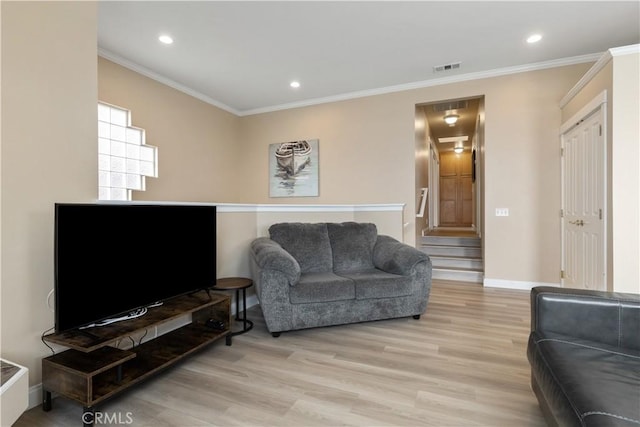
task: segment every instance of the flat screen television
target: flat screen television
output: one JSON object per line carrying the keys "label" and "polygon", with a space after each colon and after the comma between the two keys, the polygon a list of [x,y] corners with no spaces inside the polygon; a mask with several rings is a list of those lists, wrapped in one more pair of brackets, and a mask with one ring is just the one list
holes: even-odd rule
{"label": "flat screen television", "polygon": [[109,319],[117,318],[138,309],[181,295],[213,287],[216,281],[216,207],[209,205],[109,204],[55,203],[54,258],[55,262],[55,331],[60,332],[85,326]]}

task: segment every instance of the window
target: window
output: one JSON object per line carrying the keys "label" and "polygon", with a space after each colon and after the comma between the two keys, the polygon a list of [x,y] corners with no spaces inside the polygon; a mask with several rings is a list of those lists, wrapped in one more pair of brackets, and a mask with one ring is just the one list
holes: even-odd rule
{"label": "window", "polygon": [[144,129],[132,127],[130,110],[99,102],[98,107],[98,156],[99,190],[98,199],[123,201],[132,200],[132,190],[145,191],[145,177],[157,177],[157,147],[146,145]]}

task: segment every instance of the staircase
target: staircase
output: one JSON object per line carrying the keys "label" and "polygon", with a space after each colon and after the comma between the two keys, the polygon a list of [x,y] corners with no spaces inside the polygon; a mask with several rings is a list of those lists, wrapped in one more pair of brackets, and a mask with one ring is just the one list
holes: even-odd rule
{"label": "staircase", "polygon": [[470,233],[450,233],[460,235],[429,235],[421,237],[420,245],[419,249],[429,255],[431,259],[433,268],[432,275],[433,279],[447,280],[477,283],[483,283],[483,267],[480,238]]}

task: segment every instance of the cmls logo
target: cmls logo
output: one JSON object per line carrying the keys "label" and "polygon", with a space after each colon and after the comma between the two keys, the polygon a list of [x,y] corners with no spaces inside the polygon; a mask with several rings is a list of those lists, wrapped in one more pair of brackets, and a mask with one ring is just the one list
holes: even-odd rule
{"label": "cmls logo", "polygon": [[93,424],[100,425],[129,425],[133,424],[133,414],[130,412],[121,413],[123,412],[101,412],[97,411],[95,412],[84,412],[82,415],[82,420],[85,425],[89,425]]}

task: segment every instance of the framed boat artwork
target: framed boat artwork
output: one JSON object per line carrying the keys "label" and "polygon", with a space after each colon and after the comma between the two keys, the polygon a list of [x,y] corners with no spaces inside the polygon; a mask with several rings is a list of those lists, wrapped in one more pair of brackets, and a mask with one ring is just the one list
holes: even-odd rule
{"label": "framed boat artwork", "polygon": [[319,139],[302,140],[271,144],[269,146],[269,173],[270,197],[317,197],[319,193],[318,187],[319,177],[318,173],[319,145]]}

